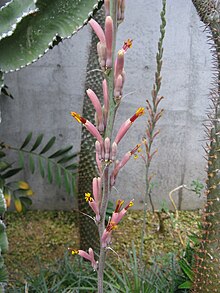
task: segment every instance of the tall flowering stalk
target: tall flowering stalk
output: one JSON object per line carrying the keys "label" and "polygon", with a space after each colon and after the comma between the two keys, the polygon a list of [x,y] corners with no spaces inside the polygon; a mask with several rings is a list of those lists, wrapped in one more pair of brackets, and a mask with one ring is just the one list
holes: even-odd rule
{"label": "tall flowering stalk", "polygon": [[166,8],[166,0],[162,0],[161,22],[160,29],[160,37],[158,43],[158,51],[156,55],[156,62],[157,66],[155,74],[155,80],[151,94],[151,100],[147,99],[146,101],[147,105],[146,107],[148,115],[147,125],[146,132],[145,136],[143,140],[143,144],[145,148],[145,155],[141,154],[142,159],[144,160],[145,166],[145,180],[146,184],[144,201],[143,216],[143,225],[141,241],[140,258],[142,259],[143,250],[144,246],[144,236],[146,225],[147,202],[148,196],[154,213],[154,206],[151,197],[151,191],[150,182],[152,178],[149,174],[150,165],[153,157],[157,152],[157,150],[152,150],[153,143],[155,138],[156,138],[160,131],[156,127],[157,123],[161,117],[163,113],[164,109],[159,109],[159,105],[163,97],[158,95],[160,90],[162,77],[161,78],[161,74],[163,51],[163,41],[165,34],[166,18],[165,20]]}
{"label": "tall flowering stalk", "polygon": [[129,208],[134,204],[132,199],[123,209],[123,201],[118,199],[115,210],[109,220],[107,225],[105,225],[105,217],[111,189],[115,185],[118,173],[123,168],[133,154],[134,155],[138,150],[141,145],[137,145],[123,156],[121,160],[116,160],[118,145],[136,119],[144,114],[144,108],[138,108],[134,114],[122,124],[115,138],[112,138],[112,133],[116,112],[120,104],[123,93],[123,87],[125,79],[124,61],[126,52],[132,45],[132,41],[129,39],[125,41],[121,49],[115,55],[115,49],[117,26],[124,18],[125,0],[104,0],[106,17],[104,31],[101,27],[94,19],[90,19],[89,23],[99,39],[97,46],[97,51],[99,59],[100,67],[104,74],[103,87],[104,106],[101,105],[99,98],[92,89],[88,89],[86,92],[94,107],[95,113],[95,124],[75,112],[70,112],[74,119],[83,125],[87,130],[96,140],[95,144],[97,169],[99,173],[98,177],[93,178],[92,187],[92,193],[85,193],[85,199],[88,203],[94,214],[94,221],[97,225],[100,242],[99,260],[95,260],[93,249],[89,248],[88,252],[81,250],[70,249],[73,254],[78,254],[82,257],[91,262],[93,269],[97,271],[98,277],[98,293],[103,293],[103,278],[106,256],[106,252],[111,243],[112,233],[126,213]]}

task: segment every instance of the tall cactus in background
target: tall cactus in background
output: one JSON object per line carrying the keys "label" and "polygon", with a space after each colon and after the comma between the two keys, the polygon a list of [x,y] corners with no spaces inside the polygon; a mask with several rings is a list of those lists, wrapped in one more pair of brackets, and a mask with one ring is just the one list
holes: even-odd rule
{"label": "tall cactus in background", "polygon": [[[79,223],[80,243],[82,250],[88,250],[89,247],[98,248],[99,244],[98,231],[94,221],[84,215],[84,213],[91,215],[93,215],[92,211],[88,204],[85,200],[85,192],[92,192],[91,187],[93,178],[97,176],[96,165],[96,161],[94,156],[95,150],[95,140],[93,136],[83,127],[81,137],[81,146],[79,163],[78,168],[79,175],[78,184],[78,207],[80,212],[79,217]],[[92,40],[88,60],[86,79],[85,85],[85,89],[92,88],[96,93],[98,97],[103,97],[102,88],[103,72],[93,69],[99,69],[100,65],[99,64],[97,53],[97,45],[98,39],[95,33],[92,33]],[[88,118],[88,120],[94,123],[94,111],[90,99],[85,95],[84,99],[82,116]],[[95,19],[103,26],[105,18],[104,10],[100,9],[96,15]]]}
{"label": "tall cactus in background", "polygon": [[215,72],[213,85],[215,85],[211,92],[211,100],[212,104],[211,111],[208,116],[210,124],[207,127],[207,133],[210,141],[206,148],[208,165],[207,168],[207,186],[206,190],[207,198],[207,202],[203,211],[202,222],[202,234],[201,245],[195,260],[195,275],[193,287],[193,292],[200,293],[211,292],[209,293],[219,292],[220,284],[220,5],[219,1],[209,0],[192,0],[193,3],[201,19],[207,27],[210,33],[209,37],[212,43],[212,50]]}
{"label": "tall cactus in background", "polygon": [[[5,266],[4,263],[3,255],[7,252],[8,248],[8,241],[6,233],[6,228],[1,218],[0,222],[0,293],[1,293],[5,292],[4,288],[7,283],[8,277],[7,271]],[[6,204],[2,190],[1,188],[0,191],[0,216],[3,217],[6,210]]]}

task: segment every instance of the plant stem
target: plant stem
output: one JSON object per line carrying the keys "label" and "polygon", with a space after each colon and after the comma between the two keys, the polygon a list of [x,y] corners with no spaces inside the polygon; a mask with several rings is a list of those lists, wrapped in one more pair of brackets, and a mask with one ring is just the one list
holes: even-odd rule
{"label": "plant stem", "polygon": [[103,193],[102,202],[100,210],[100,215],[101,219],[99,225],[98,223],[98,228],[100,240],[100,253],[99,257],[98,274],[98,293],[103,293],[103,280],[105,263],[106,255],[106,251],[104,247],[102,247],[102,243],[101,240],[105,227],[105,216],[109,198],[109,166],[107,165],[104,170],[103,179]]}

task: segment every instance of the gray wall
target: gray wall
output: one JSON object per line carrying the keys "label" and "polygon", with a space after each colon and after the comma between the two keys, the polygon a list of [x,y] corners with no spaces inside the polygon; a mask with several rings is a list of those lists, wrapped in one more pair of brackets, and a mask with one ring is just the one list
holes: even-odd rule
{"label": "gray wall", "polygon": [[[164,46],[164,59],[162,87],[160,92],[165,98],[160,105],[166,110],[159,124],[161,132],[156,141],[156,146],[159,150],[152,163],[151,173],[155,173],[154,179],[155,185],[152,196],[157,208],[161,205],[162,200],[168,200],[168,194],[170,190],[183,183],[190,184],[193,179],[205,180],[205,161],[203,157],[204,134],[202,124],[206,117],[205,113],[209,103],[208,99],[211,77],[211,59],[205,33],[194,8],[190,0],[167,1],[167,25]],[[55,134],[58,138],[58,147],[74,143],[74,149],[79,151],[80,143],[80,127],[69,115],[70,109],[81,113],[82,109],[86,65],[90,40],[90,28],[86,27],[75,36],[59,45],[34,64],[17,72],[7,74],[6,82],[15,96],[15,101],[1,97],[2,119],[0,130],[0,137],[9,143],[18,143],[23,140],[27,133],[33,129],[36,135],[41,132],[45,133],[47,138]],[[145,99],[149,98],[154,78],[155,66],[155,57],[159,32],[161,0],[127,0],[125,22],[119,26],[117,49],[123,44],[124,39],[130,38],[134,40],[133,47],[126,55],[126,81],[124,93],[132,93],[122,100],[117,116],[116,130],[124,120],[132,115],[139,106],[145,106]],[[113,201],[119,197],[126,199],[135,198],[135,207],[141,207],[145,190],[144,173],[144,165],[140,158],[134,161],[133,157],[118,177],[117,184],[117,191],[113,191],[112,197]],[[74,201],[66,197],[65,192],[49,185],[37,175],[31,176],[27,170],[23,176],[28,180],[35,191],[34,202],[34,208],[49,209],[59,209],[74,206]],[[146,121],[146,117],[141,117],[132,127],[128,135],[121,141],[119,149],[119,156],[131,149],[143,138]],[[176,198],[181,197],[181,209],[193,209],[201,206],[202,200],[191,193],[185,191],[176,195]]]}

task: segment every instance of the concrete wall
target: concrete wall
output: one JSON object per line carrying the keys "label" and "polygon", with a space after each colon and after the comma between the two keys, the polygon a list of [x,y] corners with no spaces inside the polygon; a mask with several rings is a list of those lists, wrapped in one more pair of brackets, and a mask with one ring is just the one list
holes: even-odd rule
{"label": "concrete wall", "polygon": [[[166,110],[159,126],[161,132],[156,141],[156,146],[159,150],[152,163],[151,173],[155,173],[154,179],[155,185],[152,196],[157,208],[161,205],[162,200],[168,200],[168,194],[170,190],[183,183],[190,184],[193,179],[205,180],[205,161],[203,157],[204,134],[202,124],[206,117],[205,113],[209,103],[208,96],[211,78],[211,57],[202,25],[190,0],[167,1],[167,25],[164,46],[164,59],[162,87],[160,92],[165,98],[160,105]],[[69,114],[70,110],[81,112],[82,108],[86,65],[90,39],[90,29],[86,27],[71,39],[65,41],[48,53],[36,63],[18,72],[8,74],[5,81],[15,96],[15,101],[1,97],[2,119],[0,130],[0,138],[10,143],[18,143],[23,140],[27,133],[33,129],[36,134],[43,132],[48,138],[55,134],[58,138],[58,147],[74,143],[74,149],[79,151],[80,141],[80,126],[72,120]],[[159,32],[161,0],[126,0],[126,19],[119,27],[117,47],[119,49],[125,39],[130,38],[134,40],[133,47],[126,55],[126,82],[124,90],[124,94],[131,93],[122,102],[117,115],[116,130],[124,120],[132,115],[138,106],[145,106],[145,99],[149,98],[154,78],[155,66],[155,57]],[[144,172],[144,164],[140,158],[136,160],[131,159],[117,180],[117,191],[113,192],[112,199],[120,197],[127,199],[135,198],[135,207],[141,208],[145,191]],[[34,208],[49,209],[59,209],[74,206],[74,201],[67,199],[65,192],[49,185],[38,176],[31,176],[27,170],[23,176],[28,180],[35,191],[34,202]],[[141,117],[132,127],[128,134],[119,145],[119,156],[134,147],[144,136],[146,121],[146,117]],[[199,208],[203,200],[197,198],[193,193],[183,191],[176,195],[182,208],[187,209]]]}

